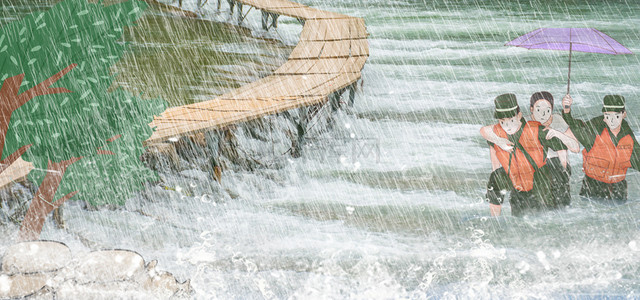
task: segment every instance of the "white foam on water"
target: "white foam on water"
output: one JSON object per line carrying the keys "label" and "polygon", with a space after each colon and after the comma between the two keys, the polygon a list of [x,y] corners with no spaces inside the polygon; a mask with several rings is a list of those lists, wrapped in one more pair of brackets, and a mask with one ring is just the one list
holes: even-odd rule
{"label": "white foam on water", "polygon": [[[640,176],[629,177],[629,203],[617,207],[583,202],[577,196],[580,185],[580,155],[571,154],[573,206],[563,211],[516,218],[510,217],[508,202],[503,208],[504,218],[489,218],[483,193],[490,170],[487,146],[478,135],[479,127],[492,123],[492,99],[500,93],[515,92],[523,109],[534,91],[550,90],[559,102],[565,88],[565,54],[504,47],[503,42],[546,24],[558,27],[583,25],[584,15],[568,21],[564,15],[554,22],[518,9],[507,13],[493,6],[479,9],[459,5],[422,7],[421,1],[307,1],[303,4],[366,18],[372,55],[363,72],[364,84],[350,113],[337,113],[332,130],[310,132],[303,158],[281,156],[287,149],[286,124],[274,124],[273,145],[252,140],[242,128],[237,131],[242,150],[273,167],[254,170],[224,170],[222,183],[214,182],[207,173],[196,169],[163,176],[163,185],[148,188],[146,199],[139,195],[129,200],[124,209],[87,211],[77,201],[64,204],[68,231],[58,230],[47,221],[42,237],[66,242],[74,253],[88,252],[89,247],[135,249],[148,261],[158,259],[158,269],[171,271],[180,281],[190,279],[198,299],[267,298],[389,299],[394,298],[561,298],[567,295],[608,295],[637,296],[640,231],[638,227]],[[637,60],[576,53],[572,86],[577,116],[597,115],[603,93],[622,93],[631,107],[638,109]],[[260,13],[253,10],[242,24],[256,36],[276,39],[295,46],[302,26],[292,19],[282,18],[277,31],[261,32]],[[633,50],[640,46],[630,33],[637,28],[637,17],[625,17],[623,26],[610,17],[620,4],[587,24],[614,33]],[[215,0],[201,11],[206,18],[233,23],[224,0],[222,12],[215,12]],[[208,45],[236,53],[255,53],[234,42],[223,45]],[[378,146],[381,153],[364,152],[366,146]],[[638,115],[629,118],[633,128],[638,132]],[[220,71],[234,72],[234,66],[217,66]],[[3,240],[18,228],[9,225]],[[193,1],[186,1],[186,8],[195,8]],[[82,245],[84,238],[96,245]]]}

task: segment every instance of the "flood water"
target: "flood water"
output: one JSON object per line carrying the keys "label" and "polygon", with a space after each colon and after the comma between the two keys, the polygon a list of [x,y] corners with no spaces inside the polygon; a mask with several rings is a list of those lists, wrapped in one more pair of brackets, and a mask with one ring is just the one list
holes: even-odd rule
{"label": "flood water", "polygon": [[[241,130],[238,135],[245,153],[265,163],[256,170],[231,169],[224,172],[221,184],[212,180],[208,174],[196,168],[178,173],[164,172],[162,185],[151,186],[117,210],[86,211],[77,202],[65,204],[66,231],[47,223],[41,238],[64,241],[76,252],[86,251],[92,247],[134,249],[183,280],[191,279],[197,299],[250,299],[539,298],[597,297],[602,295],[640,298],[640,177],[635,169],[628,174],[629,202],[612,207],[583,200],[577,195],[582,177],[580,154],[571,154],[573,200],[568,209],[519,218],[511,217],[508,203],[503,209],[503,217],[490,218],[483,192],[491,170],[488,147],[477,132],[482,126],[492,124],[493,98],[502,93],[515,92],[523,109],[532,93],[544,90],[551,92],[559,103],[566,90],[568,52],[532,50],[503,46],[510,40],[540,27],[596,27],[636,53],[640,52],[640,3],[629,1],[474,1],[437,1],[319,0],[300,3],[366,19],[371,54],[362,74],[363,83],[353,107],[337,113],[332,129],[311,131],[302,158],[283,155],[282,144],[253,140]],[[259,12],[252,11],[238,30],[225,2],[218,13],[212,0],[202,9],[203,18],[223,23],[187,20],[156,11],[149,12],[140,26],[126,36],[133,50],[114,68],[121,74],[117,83],[152,97],[161,96],[174,105],[205,100],[269,74],[285,61],[296,42],[302,27],[295,19],[282,18],[277,31],[261,32]],[[640,60],[637,55],[618,56],[573,52],[571,83],[575,117],[586,119],[600,114],[602,97],[607,94],[622,94],[627,100],[628,122],[637,135],[640,129]],[[15,2],[20,13],[42,8],[31,1]],[[272,138],[282,140],[279,121],[275,120]],[[16,228],[2,228],[4,242]],[[4,22],[14,15],[4,10]]]}

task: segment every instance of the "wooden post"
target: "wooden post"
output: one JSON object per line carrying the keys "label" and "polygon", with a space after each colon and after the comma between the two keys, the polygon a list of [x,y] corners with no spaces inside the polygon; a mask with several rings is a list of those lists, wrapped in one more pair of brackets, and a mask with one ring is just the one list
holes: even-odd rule
{"label": "wooden post", "polygon": [[197,146],[190,136],[182,136],[175,144],[175,148],[178,155],[185,160],[191,163],[197,163],[198,158],[204,157],[203,149]]}
{"label": "wooden post", "polygon": [[262,27],[264,31],[268,30],[267,23],[268,23],[269,13],[263,10],[261,11],[262,17]]}
{"label": "wooden post", "polygon": [[237,23],[241,24],[253,8],[253,6],[250,6],[250,7],[245,14],[241,16],[239,22]]}
{"label": "wooden post", "polygon": [[341,93],[343,90],[339,91],[337,91],[333,93],[329,96],[329,101],[331,106],[332,112],[333,112],[337,111],[340,107],[340,103]]}
{"label": "wooden post", "polygon": [[55,222],[56,227],[60,229],[64,229],[65,227],[65,223],[63,217],[63,212],[62,207],[57,207],[59,208],[54,209],[53,214],[54,224]]}
{"label": "wooden post", "polygon": [[351,108],[354,105],[356,89],[357,87],[357,81],[353,83],[348,87],[349,91],[349,99],[348,104]]}
{"label": "wooden post", "polygon": [[155,144],[148,147],[146,152],[142,155],[142,159],[146,166],[156,171],[169,169],[176,171],[181,168],[180,164],[180,160],[178,155],[174,144],[164,143],[158,143],[160,144]]}
{"label": "wooden post", "polygon": [[238,144],[237,139],[234,134],[232,130],[236,126],[230,126],[222,129],[219,145],[219,151],[220,155],[225,157],[233,163],[240,165],[242,165],[244,162],[238,153]]}
{"label": "wooden post", "polygon": [[207,151],[210,158],[209,162],[212,167],[212,176],[216,181],[221,182],[221,175],[222,170],[220,162],[219,157],[220,144],[222,140],[220,134],[217,130],[212,130],[205,133],[205,138],[207,146]]}
{"label": "wooden post", "polygon": [[233,10],[235,5],[235,1],[231,0],[227,0],[228,3],[230,8],[230,14],[233,15]]}
{"label": "wooden post", "polygon": [[238,23],[241,24],[243,19],[243,4],[239,2],[236,5],[237,9],[238,19]]}
{"label": "wooden post", "polygon": [[299,121],[295,122],[297,133],[297,138],[292,146],[292,151],[291,153],[293,157],[299,157],[302,155],[304,142],[305,142],[305,135],[307,131],[307,127],[309,120],[308,116],[309,114],[309,109],[306,107],[300,109]]}

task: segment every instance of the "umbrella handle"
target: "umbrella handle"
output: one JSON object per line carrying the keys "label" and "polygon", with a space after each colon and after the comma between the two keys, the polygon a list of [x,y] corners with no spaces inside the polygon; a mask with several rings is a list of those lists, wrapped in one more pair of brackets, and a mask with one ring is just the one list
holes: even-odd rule
{"label": "umbrella handle", "polygon": [[569,56],[568,76],[567,93],[568,95],[570,91],[570,81],[571,67],[572,49],[572,43],[570,43]]}

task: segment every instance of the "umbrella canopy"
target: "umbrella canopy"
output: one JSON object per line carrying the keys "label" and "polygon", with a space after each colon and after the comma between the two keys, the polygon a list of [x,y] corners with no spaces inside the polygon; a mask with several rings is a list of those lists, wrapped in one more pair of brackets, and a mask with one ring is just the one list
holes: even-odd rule
{"label": "umbrella canopy", "polygon": [[509,46],[514,46],[529,49],[537,49],[554,50],[569,51],[569,71],[567,93],[569,93],[571,65],[571,55],[572,51],[608,54],[614,55],[623,54],[633,54],[631,51],[609,36],[594,28],[539,28],[515,39],[504,45]]}
{"label": "umbrella canopy", "polygon": [[615,55],[620,54],[632,54],[632,52],[611,37],[594,28],[540,28],[519,37],[506,44],[508,46],[513,46],[531,49],[559,50],[609,54]]}

